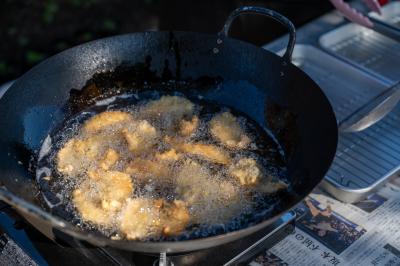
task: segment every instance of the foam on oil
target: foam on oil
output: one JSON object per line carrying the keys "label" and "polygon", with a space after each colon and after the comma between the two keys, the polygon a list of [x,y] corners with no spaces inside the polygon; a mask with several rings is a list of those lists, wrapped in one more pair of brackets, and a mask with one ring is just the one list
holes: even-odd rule
{"label": "foam on oil", "polygon": [[[188,201],[191,218],[191,222],[183,233],[176,237],[167,237],[159,236],[146,239],[151,241],[190,239],[209,236],[236,230],[251,225],[260,217],[266,216],[273,209],[277,199],[273,196],[264,195],[251,188],[244,187],[237,182],[232,182],[232,178],[228,172],[228,168],[186,153],[179,161],[173,164],[172,168],[174,179],[168,183],[159,182],[158,178],[149,179],[143,185],[136,185],[132,197],[141,197],[157,199],[161,197],[169,201],[176,199]],[[78,187],[84,177],[84,173],[73,178],[62,176],[57,170],[56,154],[70,138],[82,139],[86,137],[81,130],[82,123],[89,118],[105,110],[119,110],[131,113],[136,119],[140,119],[141,108],[151,100],[157,99],[161,96],[157,90],[145,95],[126,95],[103,100],[64,123],[61,129],[46,138],[40,153],[37,170],[37,180],[43,192],[44,201],[54,214],[61,216],[86,230],[99,231],[107,236],[120,238],[121,234],[117,224],[114,220],[113,226],[105,228],[83,221],[76,209],[71,199],[72,191]],[[200,123],[195,133],[184,141],[188,143],[194,143],[219,144],[211,137],[208,123],[214,115],[224,111],[229,111],[238,118],[238,122],[252,141],[248,148],[243,150],[230,150],[231,161],[237,161],[243,158],[253,158],[262,166],[264,175],[272,176],[276,179],[285,180],[285,170],[284,161],[277,145],[273,140],[264,130],[248,117],[230,108],[213,104],[198,98],[189,100],[195,103],[195,114],[199,117]],[[113,135],[120,131],[119,126],[107,129],[106,134],[110,140],[105,142],[103,149],[112,148],[120,154],[120,159],[112,170],[123,171],[129,161],[135,158],[127,147],[126,143],[119,141],[114,141]],[[158,129],[161,135],[169,134],[168,129],[173,121],[146,118],[149,123]],[[166,145],[161,143],[155,147],[157,151],[165,151]],[[96,167],[96,162],[86,162],[85,169]],[[194,166],[184,166],[188,162],[194,162]],[[136,177],[132,176],[134,184],[138,184]],[[193,176],[189,181],[184,176]]]}

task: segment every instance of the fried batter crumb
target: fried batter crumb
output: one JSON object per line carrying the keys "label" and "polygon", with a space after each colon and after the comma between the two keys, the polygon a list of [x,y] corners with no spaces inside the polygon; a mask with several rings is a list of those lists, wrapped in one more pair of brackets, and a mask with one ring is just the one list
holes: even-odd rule
{"label": "fried batter crumb", "polygon": [[122,132],[128,144],[129,150],[135,153],[142,153],[147,151],[153,147],[157,143],[158,134],[157,130],[151,124],[145,120],[141,120],[130,129],[123,129]]}
{"label": "fried batter crumb", "polygon": [[180,125],[180,130],[179,132],[181,136],[183,136],[187,137],[193,135],[197,129],[199,124],[199,119],[197,116],[193,116],[191,120],[181,120]]}
{"label": "fried batter crumb", "polygon": [[83,130],[87,133],[94,133],[106,128],[114,125],[120,123],[125,123],[129,122],[133,120],[133,116],[130,114],[126,112],[118,111],[106,111],[101,113],[94,116],[84,123],[83,128]]}
{"label": "fried batter crumb", "polygon": [[236,117],[229,112],[224,112],[213,117],[213,118],[210,122],[210,131],[214,138],[215,138],[228,148],[234,148],[241,149],[246,148],[249,144],[251,140],[245,133],[237,121]]}
{"label": "fried batter crumb", "polygon": [[242,158],[235,164],[230,166],[229,170],[230,174],[234,177],[239,181],[241,185],[252,185],[256,184],[259,180],[262,174],[262,173],[255,159],[249,158]]}

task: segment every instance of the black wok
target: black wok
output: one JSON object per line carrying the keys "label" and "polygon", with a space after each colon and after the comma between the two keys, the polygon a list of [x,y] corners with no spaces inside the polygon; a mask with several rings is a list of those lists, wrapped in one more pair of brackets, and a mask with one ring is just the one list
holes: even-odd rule
{"label": "black wok", "polygon": [[[277,13],[263,8],[243,7],[234,11],[228,19],[222,33],[214,35],[187,32],[152,32],[136,33],[106,38],[81,45],[65,51],[46,60],[18,79],[0,100],[0,172],[1,180],[0,199],[10,204],[34,226],[51,238],[56,238],[62,235],[85,240],[97,246],[109,246],[134,251],[150,253],[166,252],[171,253],[187,252],[212,247],[236,240],[266,227],[310,193],[322,180],[330,165],[335,154],[337,142],[337,126],[335,116],[327,99],[317,84],[290,62],[295,40],[295,31],[291,22]],[[125,84],[135,85],[136,90],[144,89],[152,84],[164,84],[167,91],[171,83],[176,90],[202,94],[205,99],[231,107],[244,113],[264,127],[271,131],[285,152],[290,184],[289,191],[280,195],[280,202],[272,213],[257,223],[237,231],[194,240],[170,242],[148,242],[113,240],[95,233],[83,231],[67,221],[51,213],[40,201],[40,189],[35,180],[34,165],[42,143],[46,136],[63,121],[78,111],[93,103],[93,98],[118,94],[118,90],[112,88],[118,83],[122,89]],[[262,14],[274,19],[286,26],[290,33],[289,43],[285,55],[281,57],[248,43],[226,37],[231,23],[238,15],[248,13]]]}

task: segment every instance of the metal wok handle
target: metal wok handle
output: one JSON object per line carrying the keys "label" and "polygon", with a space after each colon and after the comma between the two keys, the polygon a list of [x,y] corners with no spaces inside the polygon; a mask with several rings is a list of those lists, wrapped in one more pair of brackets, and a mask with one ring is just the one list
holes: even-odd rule
{"label": "metal wok handle", "polygon": [[283,57],[286,61],[290,62],[296,39],[296,31],[294,26],[292,22],[288,19],[279,13],[275,11],[268,9],[260,7],[248,6],[244,6],[236,9],[230,14],[225,23],[220,33],[221,34],[227,37],[232,23],[235,18],[241,15],[246,14],[254,14],[263,15],[273,19],[277,21],[287,28],[289,32],[289,41],[285,53]]}

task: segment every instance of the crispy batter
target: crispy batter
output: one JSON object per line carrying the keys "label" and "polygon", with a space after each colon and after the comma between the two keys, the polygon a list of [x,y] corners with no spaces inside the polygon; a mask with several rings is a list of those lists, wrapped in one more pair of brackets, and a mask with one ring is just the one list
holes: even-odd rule
{"label": "crispy batter", "polygon": [[224,222],[231,218],[240,212],[243,202],[240,201],[239,195],[239,189],[231,183],[227,181],[219,181],[218,178],[211,174],[207,168],[203,167],[198,163],[191,160],[186,160],[179,172],[175,180],[176,186],[175,192],[190,206],[190,210],[192,217],[192,221],[202,223],[219,223]]}
{"label": "crispy batter", "polygon": [[273,194],[281,190],[287,189],[289,185],[281,181],[276,181],[278,182],[266,182],[260,185],[257,189],[259,191],[266,194]]}
{"label": "crispy batter", "polygon": [[185,229],[189,222],[190,218],[189,212],[184,202],[175,199],[173,202],[168,202],[162,199],[154,200],[143,198],[136,198],[134,199],[129,199],[120,216],[120,228],[123,234],[125,234],[127,238],[132,240],[137,239],[142,239],[163,234],[167,236],[171,236],[179,234]]}
{"label": "crispy batter", "polygon": [[132,175],[137,175],[138,179],[140,180],[145,179],[149,177],[161,177],[166,178],[171,176],[171,171],[167,164],[159,161],[154,161],[147,159],[136,158],[130,162],[127,166],[125,170],[125,173]]}
{"label": "crispy batter", "polygon": [[116,124],[126,123],[134,120],[131,114],[125,112],[117,111],[106,111],[101,113],[94,116],[85,122],[83,126],[83,131],[87,133],[94,133],[102,130],[111,126],[113,126]]}
{"label": "crispy batter", "polygon": [[117,171],[111,171],[93,170],[88,172],[88,176],[89,176],[91,180],[95,181],[99,195],[101,198],[101,204],[104,209],[109,210],[119,209],[124,201],[132,194],[133,190],[133,184],[131,179],[129,175],[125,173]]}
{"label": "crispy batter", "polygon": [[228,152],[217,146],[209,144],[197,143],[183,143],[168,137],[164,138],[166,142],[172,145],[172,147],[181,152],[196,155],[202,157],[202,158],[216,163],[225,165],[230,163],[230,157]]}
{"label": "crispy batter", "polygon": [[233,148],[242,149],[247,147],[251,140],[245,133],[237,121],[236,117],[229,112],[224,112],[213,117],[213,118],[210,122],[210,131],[213,137],[229,148]]}
{"label": "crispy batter", "polygon": [[158,133],[156,129],[148,122],[145,119],[136,123],[128,129],[123,129],[122,132],[128,144],[129,151],[139,154],[147,151],[151,148],[157,143]]}
{"label": "crispy batter", "polygon": [[242,185],[253,185],[257,183],[260,179],[262,175],[260,168],[255,160],[251,158],[242,158],[235,164],[230,166],[229,169],[229,173],[238,180],[241,184]]}
{"label": "crispy batter", "polygon": [[74,204],[81,216],[82,216],[83,220],[88,221],[97,225],[104,226],[111,226],[112,220],[112,214],[102,208],[96,201],[92,199],[90,195],[92,190],[89,184],[84,182],[80,187],[74,191],[72,199]]}
{"label": "crispy batter", "polygon": [[190,101],[182,97],[176,96],[163,96],[158,100],[152,101],[145,105],[141,111],[142,115],[151,117],[156,118],[161,118],[165,119],[166,118],[170,120],[177,121],[182,119],[183,117],[192,115],[194,110],[194,104]]}
{"label": "crispy batter", "polygon": [[161,209],[161,217],[162,233],[167,236],[172,236],[177,235],[184,231],[190,220],[190,215],[185,203],[179,200],[175,200],[171,203],[167,203],[169,202],[164,201],[163,206]]}
{"label": "crispy batter", "polygon": [[191,120],[181,120],[180,124],[180,128],[179,135],[187,137],[193,135],[197,129],[199,124],[199,119],[197,116],[193,116]]}
{"label": "crispy batter", "polygon": [[73,197],[72,199],[77,209],[84,220],[100,225],[105,226],[110,225],[112,218],[116,211],[120,210],[124,202],[131,194],[133,190],[133,185],[131,179],[128,175],[121,172],[113,171],[102,171],[98,170],[96,171],[88,171],[89,178],[82,182],[78,189],[73,192]]}
{"label": "crispy batter", "polygon": [[122,211],[120,218],[120,229],[123,234],[125,234],[127,239],[133,240],[138,239],[142,239],[153,236],[160,235],[162,230],[161,226],[159,206],[155,205],[153,200],[142,198],[137,198],[133,199],[129,199],[126,205]]}
{"label": "crispy batter", "polygon": [[101,142],[96,138],[92,137],[87,139],[82,140],[73,138],[69,140],[57,154],[57,168],[59,172],[68,176],[76,176],[84,173],[93,161],[97,159],[100,155],[102,151],[102,147]]}
{"label": "crispy batter", "polygon": [[177,153],[175,149],[170,149],[170,150],[160,153],[156,153],[155,156],[156,160],[163,161],[177,161],[181,159],[183,154]]}
{"label": "crispy batter", "polygon": [[104,170],[109,170],[112,166],[116,164],[119,158],[119,156],[118,152],[111,148],[109,148],[106,152],[103,158],[100,162],[100,167]]}

